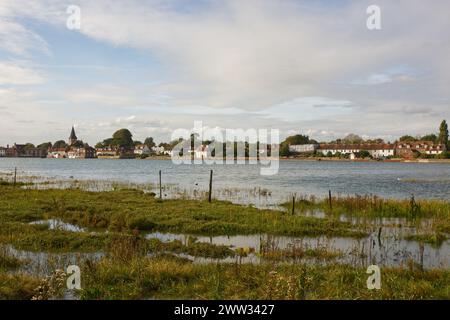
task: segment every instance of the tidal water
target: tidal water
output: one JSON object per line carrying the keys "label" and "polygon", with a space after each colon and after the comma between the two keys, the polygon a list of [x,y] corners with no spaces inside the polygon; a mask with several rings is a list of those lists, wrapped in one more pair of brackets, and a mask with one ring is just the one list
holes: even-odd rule
{"label": "tidal water", "polygon": [[288,198],[291,194],[325,196],[330,189],[334,195],[374,195],[390,198],[408,198],[413,194],[417,198],[450,200],[450,165],[434,163],[405,163],[359,162],[297,161],[280,161],[278,174],[270,176],[260,175],[260,167],[256,165],[175,165],[169,160],[115,160],[95,159],[85,160],[0,158],[0,173],[12,173],[17,166],[19,176],[37,176],[65,180],[94,180],[156,185],[158,181],[158,171],[162,170],[162,182],[165,187],[169,185],[192,192],[203,192],[208,190],[210,170],[213,170],[213,191],[221,194],[221,199],[226,198],[227,193],[250,193],[271,203],[277,203]]}

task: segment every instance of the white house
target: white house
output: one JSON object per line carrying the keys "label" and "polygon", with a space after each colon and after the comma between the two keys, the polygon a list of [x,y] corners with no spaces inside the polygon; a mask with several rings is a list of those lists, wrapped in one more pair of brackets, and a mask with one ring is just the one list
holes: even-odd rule
{"label": "white house", "polygon": [[156,146],[152,147],[152,150],[155,154],[160,155],[167,155],[171,156],[172,155],[172,151],[171,150],[167,150],[162,146]]}
{"label": "white house", "polygon": [[134,149],[134,154],[137,155],[150,155],[151,151],[149,147],[145,145],[136,145]]}
{"label": "white house", "polygon": [[358,153],[362,150],[361,149],[359,145],[354,145],[334,144],[321,144],[319,147],[318,152],[322,153],[324,155],[328,155],[330,152],[332,155],[336,155],[337,153],[349,155],[353,153],[354,154]]}
{"label": "white house", "polygon": [[289,147],[289,151],[295,153],[311,153],[315,152],[319,145],[315,144],[305,144],[303,145],[290,145]]}
{"label": "white house", "polygon": [[380,159],[389,157],[393,157],[395,153],[395,146],[392,144],[380,144],[376,145],[368,145],[366,149],[371,155],[372,157],[376,159]]}
{"label": "white house", "polygon": [[363,151],[368,151],[373,158],[378,159],[390,157],[394,156],[395,152],[395,146],[392,144],[356,144],[352,145],[338,144],[323,144],[319,147],[318,151],[324,155],[328,155],[330,153],[335,156],[338,153],[345,155],[349,155],[351,159],[355,159],[357,154]]}
{"label": "white house", "polygon": [[6,148],[2,147],[0,147],[0,157],[5,157],[6,155]]}
{"label": "white house", "polygon": [[67,152],[65,148],[57,148],[53,149],[50,149],[48,153],[47,158],[53,158],[57,159],[62,158],[67,158]]}

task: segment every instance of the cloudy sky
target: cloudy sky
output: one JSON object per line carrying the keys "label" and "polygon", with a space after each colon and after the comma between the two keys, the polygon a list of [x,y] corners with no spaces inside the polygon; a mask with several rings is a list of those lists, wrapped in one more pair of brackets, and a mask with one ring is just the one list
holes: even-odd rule
{"label": "cloudy sky", "polygon": [[[92,144],[109,136],[118,128],[129,128],[139,140],[152,135],[157,141],[168,140],[175,128],[191,128],[197,119],[208,127],[235,128],[278,128],[283,136],[295,133],[307,134],[319,140],[333,139],[350,133],[392,140],[403,134],[423,134],[436,131],[441,119],[450,119],[450,18],[450,0],[351,1],[296,0],[173,0],[69,0],[0,0],[0,145],[28,142],[38,143],[67,138],[73,123],[80,138]],[[381,30],[368,30],[366,8],[374,3],[381,8]],[[70,4],[81,7],[81,30],[67,29],[67,8]]]}

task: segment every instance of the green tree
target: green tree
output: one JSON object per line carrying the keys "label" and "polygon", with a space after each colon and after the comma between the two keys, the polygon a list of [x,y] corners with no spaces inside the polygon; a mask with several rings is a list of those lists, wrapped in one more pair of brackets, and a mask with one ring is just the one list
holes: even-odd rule
{"label": "green tree", "polygon": [[343,143],[352,144],[359,144],[364,142],[364,140],[359,136],[354,134],[350,134],[343,138],[342,141]]}
{"label": "green tree", "polygon": [[149,137],[145,139],[144,143],[147,147],[151,149],[157,145],[155,143],[153,137]]}
{"label": "green tree", "polygon": [[285,157],[289,156],[290,154],[289,148],[289,144],[285,142],[281,144],[280,149],[280,156]]}
{"label": "green tree", "polygon": [[26,143],[24,147],[25,150],[26,148],[26,150],[35,148],[35,145],[31,143]]}
{"label": "green tree", "polygon": [[47,143],[43,143],[37,146],[37,148],[45,150],[47,150],[51,148],[52,148],[52,143],[50,142],[45,142]]}
{"label": "green tree", "polygon": [[359,157],[364,159],[367,158],[371,158],[371,156],[370,152],[366,150],[362,150],[359,154]]}
{"label": "green tree", "polygon": [[161,142],[163,143],[161,143],[157,146],[162,147],[163,147],[165,151],[166,150],[172,150],[172,145],[167,143]]}
{"label": "green tree", "polygon": [[417,141],[417,139],[409,135],[405,135],[401,137],[400,136],[399,141],[404,142],[410,142]]}
{"label": "green tree", "polygon": [[120,129],[113,134],[112,139],[112,144],[113,146],[117,146],[125,148],[130,148],[134,147],[134,143],[133,141],[131,132],[127,129]]}
{"label": "green tree", "polygon": [[303,135],[295,135],[293,136],[287,137],[285,141],[283,142],[286,143],[288,145],[298,145],[314,143],[309,139],[309,136]]}
{"label": "green tree", "polygon": [[437,138],[436,134],[429,134],[424,136],[423,137],[422,135],[421,140],[426,141],[431,141],[435,143],[438,142],[438,136]]}
{"label": "green tree", "polygon": [[135,139],[134,144],[135,147],[143,144],[141,141],[137,140],[136,141]]}
{"label": "green tree", "polygon": [[444,120],[443,120],[440,125],[439,131],[439,135],[438,139],[439,143],[444,144],[448,150],[449,146],[449,134],[447,122]]}
{"label": "green tree", "polygon": [[62,149],[67,147],[68,146],[66,142],[62,140],[58,140],[60,141],[56,141],[53,145],[53,148],[58,149]]}

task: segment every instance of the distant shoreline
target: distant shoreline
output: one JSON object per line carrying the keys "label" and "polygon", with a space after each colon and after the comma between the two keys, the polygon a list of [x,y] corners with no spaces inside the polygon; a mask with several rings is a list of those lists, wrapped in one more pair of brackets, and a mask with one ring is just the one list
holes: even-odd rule
{"label": "distant shoreline", "polygon": [[[412,163],[435,164],[450,164],[450,159],[402,159],[400,158],[383,160],[367,159],[341,159],[324,157],[316,158],[312,157],[308,158],[292,157],[281,157],[277,160],[284,162],[296,162],[294,161],[303,162],[346,162],[353,163],[357,162],[370,163]],[[93,158],[79,158],[75,159],[61,158],[60,159],[54,158],[43,158],[21,157],[0,157],[0,159],[42,159],[65,160],[91,160],[95,159],[104,160],[134,160],[147,161],[172,160],[171,156],[152,156],[145,158],[115,158],[111,157]],[[276,158],[269,158],[265,161],[276,161]],[[255,160],[255,158],[246,158],[244,160]],[[233,160],[243,160],[244,158],[236,158],[238,159]],[[193,159],[196,160],[202,160],[200,159]]]}

